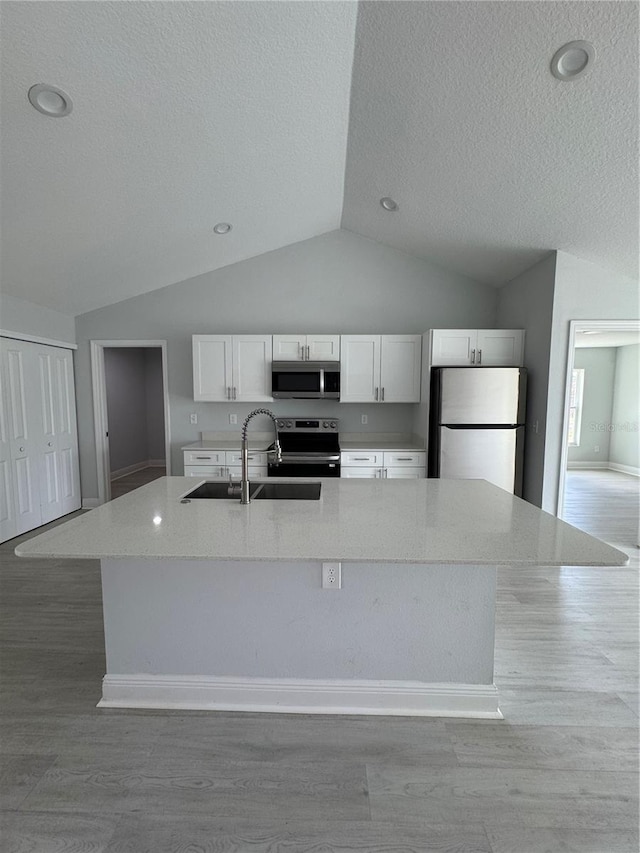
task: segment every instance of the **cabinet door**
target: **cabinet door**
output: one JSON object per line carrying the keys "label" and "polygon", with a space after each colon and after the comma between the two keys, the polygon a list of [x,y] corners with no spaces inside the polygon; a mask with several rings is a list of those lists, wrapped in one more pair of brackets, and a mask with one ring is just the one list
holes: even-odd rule
{"label": "cabinet door", "polygon": [[20,341],[2,340],[2,353],[5,361],[8,408],[8,423],[15,518],[15,536],[41,525],[40,494],[40,446],[42,442],[43,430],[37,396],[38,377],[35,365],[33,345]]}
{"label": "cabinet door", "polygon": [[477,331],[477,345],[476,364],[491,366],[521,366],[523,362],[524,330],[481,330]]}
{"label": "cabinet door", "polygon": [[272,356],[274,361],[297,361],[304,360],[305,357],[306,335],[274,335],[272,341]]}
{"label": "cabinet door", "polygon": [[380,335],[343,335],[340,340],[341,354],[341,388],[340,401],[366,403],[377,402],[380,394]]}
{"label": "cabinet door", "polygon": [[340,335],[308,334],[306,338],[307,354],[308,360],[315,361],[340,361]]}
{"label": "cabinet door", "polygon": [[449,330],[435,329],[432,333],[432,343],[431,366],[464,366],[474,364],[477,345],[477,330],[473,329],[453,329]]}
{"label": "cabinet door", "polygon": [[271,389],[271,376],[272,336],[249,335],[245,336],[236,335],[232,337],[233,353],[233,366],[232,399],[245,402],[272,402]]}
{"label": "cabinet door", "polygon": [[425,478],[425,472],[424,467],[420,468],[414,467],[405,467],[401,466],[397,467],[384,467],[385,477],[391,479],[418,479]]}
{"label": "cabinet door", "polygon": [[379,398],[381,402],[392,403],[411,403],[420,401],[421,357],[422,335],[383,335],[381,341],[380,393]]}
{"label": "cabinet door", "polygon": [[231,399],[233,381],[232,376],[232,336],[210,335],[193,335],[193,367],[194,401],[223,401]]}
{"label": "cabinet door", "polygon": [[380,478],[382,474],[382,469],[377,467],[357,466],[352,467],[341,467],[341,478]]}

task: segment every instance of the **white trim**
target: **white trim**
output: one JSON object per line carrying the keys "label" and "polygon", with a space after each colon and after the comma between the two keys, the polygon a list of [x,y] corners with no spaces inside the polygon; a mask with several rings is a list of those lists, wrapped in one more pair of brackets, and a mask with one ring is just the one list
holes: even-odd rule
{"label": "white trim", "polygon": [[83,498],[82,501],[82,509],[92,509],[96,508],[101,505],[99,499],[95,498]]}
{"label": "white trim", "polygon": [[556,513],[557,517],[562,518],[569,447],[568,438],[569,407],[571,387],[571,372],[574,366],[575,346],[575,339],[576,331],[640,331],[640,320],[570,320],[569,325],[569,335],[565,381],[564,412],[563,417],[561,455],[558,476],[558,483]]}
{"label": "white trim", "polygon": [[103,678],[102,698],[97,707],[244,711],[278,713],[353,714],[456,717],[502,719],[502,714],[498,706],[498,692],[495,685],[482,685],[446,683],[442,684],[395,681],[240,678],[227,677],[108,674]]}
{"label": "white trim", "polygon": [[19,340],[54,346],[67,349],[76,350],[78,349],[78,344],[46,338],[19,332],[14,332],[0,329],[0,337],[11,338],[9,339]]}
{"label": "white trim", "polygon": [[632,466],[625,465],[620,463],[609,462],[607,466],[610,470],[616,471],[629,474],[635,476],[640,477],[640,468]]}
{"label": "white trim", "polygon": [[165,467],[165,459],[155,459],[153,460],[147,460],[127,466],[112,472],[110,478],[112,483],[113,481],[145,469],[151,467]]}
{"label": "white trim", "polygon": [[594,470],[609,469],[609,462],[593,461],[577,461],[573,462],[569,461],[567,465],[567,470]]}
{"label": "white trim", "polygon": [[171,476],[171,446],[167,356],[167,342],[163,340],[91,340],[90,344],[92,384],[98,492],[99,505],[111,499],[110,483],[111,479],[109,453],[105,374],[104,361],[104,348],[160,348],[162,360],[163,390],[165,431],[165,462],[167,475]]}

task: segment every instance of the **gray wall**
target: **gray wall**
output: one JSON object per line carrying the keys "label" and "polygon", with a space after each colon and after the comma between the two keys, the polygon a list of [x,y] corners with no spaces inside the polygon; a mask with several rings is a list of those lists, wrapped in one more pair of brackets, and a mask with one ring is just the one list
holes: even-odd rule
{"label": "gray wall", "polygon": [[75,318],[57,311],[0,293],[0,328],[4,330],[29,335],[45,338],[66,343],[75,343]]}
{"label": "gray wall", "polygon": [[609,462],[636,469],[640,474],[640,436],[638,421],[640,410],[639,392],[640,382],[640,345],[617,347],[614,393],[612,413],[612,427],[609,458]]}
{"label": "gray wall", "polygon": [[[613,347],[597,347],[593,348],[575,348],[574,367],[585,369],[584,380],[582,420],[579,446],[570,446],[568,452],[568,466],[576,463],[605,465],[609,460],[610,433],[607,428],[611,422],[614,399],[614,380],[616,373],[616,361],[617,349]],[[601,424],[604,430],[598,429]]]}
{"label": "gray wall", "polygon": [[108,415],[110,468],[112,473],[126,467],[144,462],[148,459],[147,442],[146,383],[146,366],[144,349],[127,349],[109,348],[104,351],[107,408]]}
{"label": "gray wall", "polygon": [[[77,373],[80,453],[83,498],[97,498],[96,460],[93,427],[89,345],[90,339],[167,340],[173,472],[182,472],[181,446],[198,439],[202,430],[229,430],[228,415],[236,412],[240,423],[253,405],[193,403],[191,336],[198,333],[274,333],[319,331],[341,333],[418,333],[433,327],[493,327],[496,320],[497,290],[444,270],[432,264],[345,231],[336,231],[77,317],[76,329],[78,342]],[[411,431],[414,406],[361,406],[317,402],[312,406],[295,400],[272,405],[274,412],[338,414],[344,431],[361,431],[360,414],[368,413],[370,431]],[[189,425],[190,412],[198,413],[198,426]]]}
{"label": "gray wall", "polygon": [[164,413],[162,389],[161,349],[127,348],[105,348],[104,354],[109,436],[110,469],[112,473],[131,466],[164,458]]}
{"label": "gray wall", "polygon": [[613,320],[636,319],[640,316],[639,293],[638,282],[558,250],[557,255],[551,343],[549,357],[549,386],[547,402],[547,428],[546,432],[542,508],[553,514],[557,513],[559,477],[560,473],[567,363],[569,343],[569,325],[571,320]]}
{"label": "gray wall", "polygon": [[537,506],[541,505],[543,486],[546,421],[547,413],[547,393],[549,374],[549,352],[551,339],[556,257],[555,252],[510,282],[500,290],[497,312],[498,328],[522,328],[526,330],[524,361],[528,371],[528,382],[523,497]]}
{"label": "gray wall", "polygon": [[162,353],[160,348],[148,348],[144,350],[145,356],[145,384],[146,406],[147,441],[148,460],[153,461],[165,460],[165,437],[162,362]]}

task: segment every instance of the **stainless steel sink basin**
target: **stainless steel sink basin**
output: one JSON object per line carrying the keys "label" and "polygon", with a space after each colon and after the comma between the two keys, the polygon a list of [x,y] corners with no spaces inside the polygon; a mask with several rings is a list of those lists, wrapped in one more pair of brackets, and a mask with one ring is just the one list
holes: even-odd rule
{"label": "stainless steel sink basin", "polygon": [[[321,486],[319,482],[310,483],[295,481],[289,482],[260,483],[251,485],[250,500],[316,500],[320,499]],[[181,501],[188,501],[195,499],[207,499],[240,500],[238,495],[229,495],[227,482],[218,482],[206,481],[182,497]]]}
{"label": "stainless steel sink basin", "polygon": [[272,483],[260,484],[255,492],[251,496],[251,500],[318,500],[320,497],[321,487],[321,483],[289,482]]}

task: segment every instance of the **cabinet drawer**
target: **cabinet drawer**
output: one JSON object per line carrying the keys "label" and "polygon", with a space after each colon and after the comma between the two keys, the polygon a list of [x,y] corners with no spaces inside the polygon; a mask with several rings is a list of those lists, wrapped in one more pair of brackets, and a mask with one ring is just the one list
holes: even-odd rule
{"label": "cabinet drawer", "polygon": [[225,451],[205,450],[189,450],[184,452],[184,466],[189,466],[200,465],[204,466],[211,465],[225,465]]}
{"label": "cabinet drawer", "polygon": [[360,465],[362,466],[347,467],[341,466],[341,478],[380,478],[382,474],[382,468]]}
{"label": "cabinet drawer", "polygon": [[388,452],[384,452],[384,466],[402,467],[406,466],[411,467],[424,467],[426,463],[426,452],[420,451],[398,451]]}
{"label": "cabinet drawer", "polygon": [[[254,478],[266,478],[268,475],[268,471],[267,466],[255,465],[250,464],[248,468],[248,476],[250,480]],[[229,466],[225,469],[227,477],[231,476],[235,479],[241,480],[241,465],[236,465],[232,466]]]}
{"label": "cabinet drawer", "polygon": [[425,478],[425,471],[424,467],[409,467],[397,466],[395,467],[385,467],[384,474],[386,479],[420,479]]}
{"label": "cabinet drawer", "polygon": [[341,466],[372,466],[381,467],[383,463],[383,453],[379,451],[351,451],[341,453]]}
{"label": "cabinet drawer", "polygon": [[[248,461],[250,466],[254,466],[258,465],[262,466],[266,466],[268,461],[267,454],[266,452],[262,452],[250,451],[248,454]],[[241,451],[234,451],[232,452],[226,451],[226,465],[241,465]]]}
{"label": "cabinet drawer", "polygon": [[201,465],[189,466],[185,465],[184,470],[184,476],[190,477],[211,478],[221,478],[226,476],[226,470],[225,466],[219,466]]}

